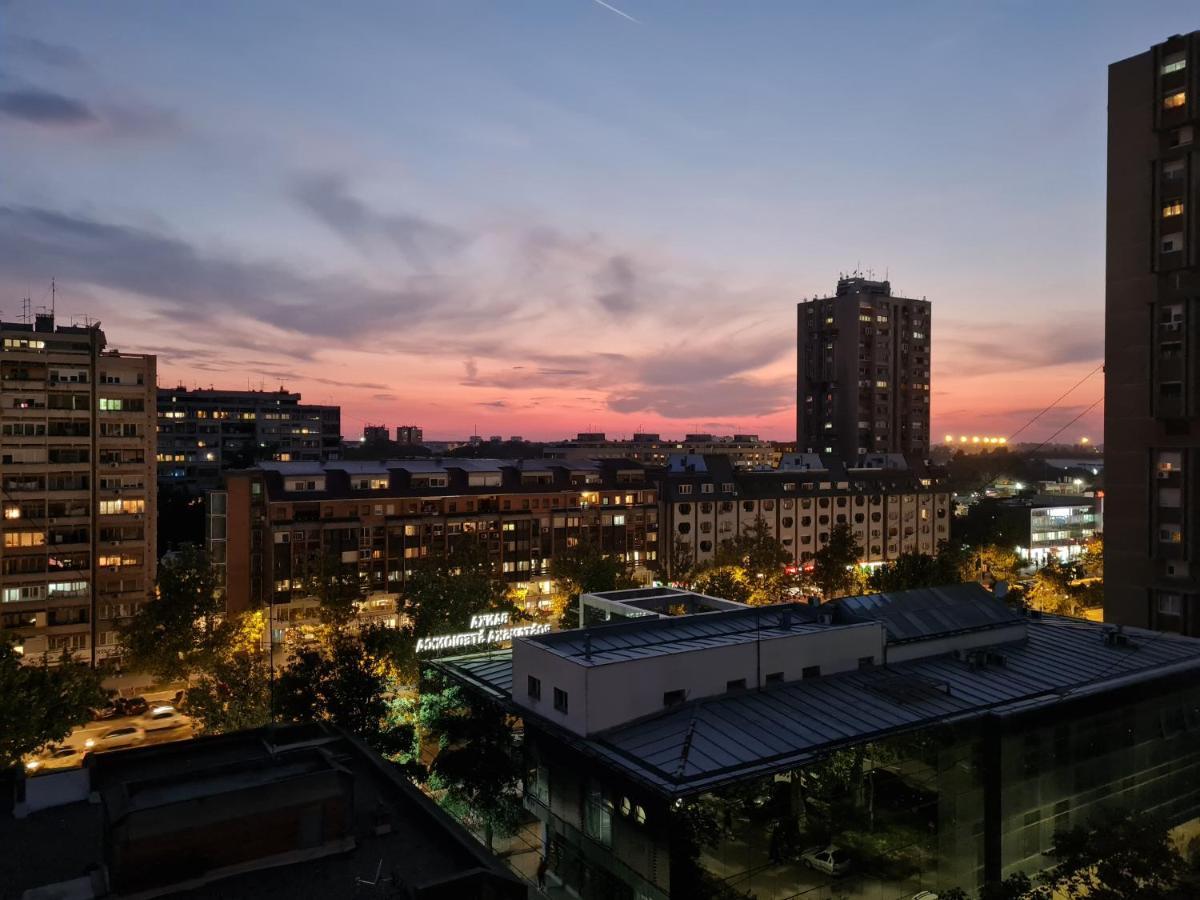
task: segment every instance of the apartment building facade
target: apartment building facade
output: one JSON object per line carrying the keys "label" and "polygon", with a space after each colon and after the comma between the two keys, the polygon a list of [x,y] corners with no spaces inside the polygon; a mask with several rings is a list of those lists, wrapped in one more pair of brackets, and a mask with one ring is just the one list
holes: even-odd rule
{"label": "apartment building facade", "polygon": [[893,296],[890,283],[855,276],[839,278],[834,296],[799,302],[797,312],[797,450],[836,455],[850,462],[867,453],[899,453],[919,459],[928,458],[930,446],[931,305],[927,300]]}
{"label": "apartment building facade", "polygon": [[875,467],[848,467],[829,456],[802,454],[785,457],[776,471],[739,471],[721,456],[677,457],[667,471],[661,492],[663,533],[662,548],[668,562],[668,576],[679,562],[711,563],[721,542],[734,537],[761,518],[769,530],[793,555],[795,565],[803,566],[828,542],[833,526],[848,524],[863,551],[861,562],[870,565],[892,560],[906,552],[933,554],[950,535],[951,496],[933,471],[910,469],[902,458],[863,458]]}
{"label": "apartment building facade", "polygon": [[315,607],[305,578],[324,559],[335,558],[356,571],[366,590],[365,610],[386,617],[395,613],[394,604],[418,560],[447,549],[460,540],[476,540],[488,548],[497,576],[534,599],[551,593],[550,562],[557,552],[587,540],[631,563],[639,576],[647,580],[658,559],[658,493],[643,466],[620,460],[578,461],[448,459],[311,463],[262,463],[254,469],[227,473],[225,490],[210,493],[209,548],[221,571],[230,611],[272,605],[275,620],[310,619]]}
{"label": "apartment building facade", "polygon": [[155,357],[109,351],[100,326],[56,326],[53,315],[37,315],[34,322],[0,323],[0,481],[4,539],[0,554],[0,629],[16,634],[26,660],[64,652],[95,665],[116,651],[116,625],[152,596],[156,576]]}
{"label": "apartment building facade", "polygon": [[158,478],[163,485],[178,486],[196,494],[220,486],[222,473],[227,469],[245,467],[262,458],[278,461],[324,461],[341,457],[341,429],[340,406],[301,403],[301,394],[285,391],[191,390],[181,387],[157,391],[158,433]]}
{"label": "apartment building facade", "polygon": [[728,456],[738,468],[772,467],[778,464],[782,452],[771,442],[764,440],[753,434],[737,434],[729,436],[720,436],[704,433],[690,433],[679,439],[665,439],[658,433],[634,433],[630,439],[610,439],[603,433],[579,433],[575,439],[544,445],[543,454],[546,458],[563,459],[593,459],[598,458],[629,459],[651,466],[664,466],[672,456],[679,454],[710,454]]}
{"label": "apartment building facade", "polygon": [[1200,636],[1200,433],[1200,220],[1196,216],[1200,193],[1200,31],[1177,36],[1109,67],[1105,357],[1105,461],[1106,525],[1105,619]]}

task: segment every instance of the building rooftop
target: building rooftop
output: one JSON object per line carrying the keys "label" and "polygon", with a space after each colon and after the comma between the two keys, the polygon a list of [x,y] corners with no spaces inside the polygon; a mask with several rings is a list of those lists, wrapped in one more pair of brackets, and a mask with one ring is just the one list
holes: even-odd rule
{"label": "building rooftop", "polygon": [[[81,782],[78,799],[35,811],[22,820],[0,813],[0,882],[5,896],[53,897],[86,895],[54,893],[63,882],[87,882],[97,867],[106,867],[116,895],[152,890],[154,895],[184,893],[190,898],[352,898],[364,896],[362,882],[375,883],[380,895],[523,899],[527,891],[479,843],[408,782],[398,770],[351,737],[317,725],[259,729],[92,756],[84,770],[43,775],[28,782],[26,796],[34,797],[54,779]],[[303,827],[313,815],[293,812],[299,803],[324,810],[324,824],[306,838]],[[257,856],[257,824],[272,821],[262,848],[275,855]],[[89,789],[103,798],[100,804],[87,802]],[[312,841],[324,835],[325,846],[314,853]],[[247,832],[222,841],[233,829]],[[117,889],[123,877],[128,889]]]}
{"label": "building rooftop", "polygon": [[[1013,714],[1157,680],[1200,677],[1200,640],[1131,628],[1118,633],[1113,626],[1062,617],[1022,616],[1020,632],[1011,628],[1012,619],[986,609],[974,618],[957,608],[942,616],[929,609],[930,596],[877,595],[835,602],[839,619],[873,619],[886,625],[893,644],[923,636],[934,646],[952,629],[996,626],[997,641],[965,652],[948,644],[945,651],[910,660],[698,699],[583,737],[523,707],[518,712],[579,750],[623,771],[627,777],[668,797],[686,796],[758,775],[787,770],[846,746],[933,726]],[[593,659],[614,662],[672,649],[671,634],[681,646],[695,647],[755,637],[745,616],[713,613],[690,617],[697,622],[680,633],[681,619],[646,620],[540,637],[565,654],[582,654],[589,632]],[[505,703],[512,691],[511,651],[439,660],[435,665],[455,678]],[[820,628],[797,617],[790,628]]]}
{"label": "building rooftop", "polygon": [[579,629],[555,632],[528,638],[530,642],[581,665],[593,666],[708,649],[715,647],[815,632],[830,626],[817,623],[818,610],[805,604],[782,604],[768,607],[755,607],[674,617],[648,617]]}
{"label": "building rooftop", "polygon": [[842,598],[836,602],[837,621],[878,621],[884,625],[890,643],[920,640],[982,630],[1023,624],[1025,619],[991,596],[979,584],[969,583],[940,587]]}

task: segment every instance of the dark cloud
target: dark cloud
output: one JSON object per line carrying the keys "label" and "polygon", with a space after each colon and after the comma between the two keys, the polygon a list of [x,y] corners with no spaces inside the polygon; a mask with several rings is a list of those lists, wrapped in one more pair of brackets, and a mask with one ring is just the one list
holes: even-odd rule
{"label": "dark cloud", "polygon": [[1075,363],[1100,362],[1104,355],[1103,322],[1094,315],[1061,311],[1052,320],[1024,322],[1020,326],[1009,323],[950,323],[940,330],[941,345],[950,351],[935,350],[935,377],[958,377],[1032,369]]}
{"label": "dark cloud", "polygon": [[227,325],[234,314],[256,320],[285,332],[332,339],[358,337],[403,325],[410,327],[433,316],[471,315],[428,278],[417,284],[402,283],[393,289],[378,289],[350,276],[332,277],[305,275],[296,269],[271,262],[243,260],[227,254],[206,252],[182,240],[128,226],[108,223],[38,208],[0,206],[0,258],[7,260],[6,274],[36,282],[52,271],[62,279],[138,295],[149,300],[150,313],[169,318],[177,326],[187,323],[199,325],[222,321],[221,344],[280,351],[266,336],[242,334]]}
{"label": "dark cloud", "polygon": [[83,54],[75,48],[64,45],[50,43],[34,37],[19,35],[10,35],[4,39],[3,45],[11,56],[26,59],[48,66],[66,69],[77,69],[84,68],[86,64]]}
{"label": "dark cloud", "polygon": [[676,345],[663,347],[657,352],[649,355],[635,366],[636,375],[642,382],[655,385],[683,385],[722,378],[753,370],[773,362],[785,353],[794,353],[794,338],[790,332],[781,329],[765,337],[738,338],[732,335],[719,345],[682,342]]}
{"label": "dark cloud", "polygon": [[638,281],[633,262],[627,255],[617,255],[608,259],[596,277],[597,301],[608,312],[617,316],[623,316],[632,312],[636,306]]}
{"label": "dark cloud", "polygon": [[754,381],[746,378],[734,377],[663,387],[648,387],[634,392],[615,394],[608,397],[607,408],[620,413],[652,412],[668,418],[693,420],[713,416],[751,418],[773,414],[792,405],[794,385],[791,379],[779,379],[768,381]]}
{"label": "dark cloud", "polygon": [[36,88],[23,88],[0,92],[0,115],[44,127],[74,127],[92,125],[99,120],[86,103],[54,92]]}
{"label": "dark cloud", "polygon": [[309,212],[349,243],[363,251],[370,251],[382,248],[398,250],[411,266],[420,270],[427,270],[434,261],[461,248],[465,242],[465,237],[455,230],[415,215],[405,214],[381,214],[371,209],[349,193],[345,178],[336,174],[325,173],[298,179],[292,190],[293,197]]}

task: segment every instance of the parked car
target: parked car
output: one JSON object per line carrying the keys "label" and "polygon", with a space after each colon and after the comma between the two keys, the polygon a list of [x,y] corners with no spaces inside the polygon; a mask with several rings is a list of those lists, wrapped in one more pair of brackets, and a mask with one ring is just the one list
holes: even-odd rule
{"label": "parked car", "polygon": [[850,859],[848,853],[843,849],[833,844],[826,847],[811,847],[801,852],[801,861],[806,867],[832,875],[841,875],[850,869]]}
{"label": "parked car", "polygon": [[25,768],[28,773],[32,773],[70,768],[81,764],[86,755],[86,751],[67,746],[59,746],[49,748],[37,756],[29,759],[25,762]]}
{"label": "parked car", "polygon": [[88,738],[85,742],[85,748],[97,752],[134,746],[141,743],[145,740],[145,733],[142,728],[132,725],[128,725],[108,730],[95,738]]}
{"label": "parked car", "polygon": [[191,722],[190,718],[181,713],[173,707],[168,705],[159,705],[151,708],[139,718],[138,723],[146,732],[160,731],[187,726]]}
{"label": "parked car", "polygon": [[120,712],[117,707],[111,700],[100,706],[90,709],[92,719],[96,721],[101,721],[113,718],[120,714]]}
{"label": "parked car", "polygon": [[122,715],[133,716],[144,714],[149,708],[148,702],[140,695],[135,697],[118,700],[118,706],[121,711]]}
{"label": "parked car", "polygon": [[911,900],[938,900],[939,895],[937,893],[927,890],[922,890],[912,896]]}

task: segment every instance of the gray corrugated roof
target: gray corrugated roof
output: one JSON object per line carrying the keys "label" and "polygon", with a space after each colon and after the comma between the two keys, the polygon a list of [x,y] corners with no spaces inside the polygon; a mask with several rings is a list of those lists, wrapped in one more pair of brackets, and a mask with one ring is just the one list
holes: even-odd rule
{"label": "gray corrugated roof", "polygon": [[[1130,680],[1145,680],[1178,669],[1200,673],[1200,640],[1129,628],[1130,647],[1110,646],[1103,641],[1104,625],[1078,620],[1048,617],[1028,620],[1027,640],[1001,646],[1006,663],[976,669],[950,654],[696,701],[585,739],[555,729],[558,734],[625,771],[627,775],[670,796],[690,794],[756,775],[786,770],[842,746],[942,723],[1053,703]],[[489,684],[494,695],[511,690],[511,674],[496,655],[487,660],[464,658],[444,661],[461,677]]]}
{"label": "gray corrugated roof", "polygon": [[758,640],[817,631],[839,627],[815,624],[816,610],[804,604],[785,604],[773,606],[705,613],[669,618],[641,618],[613,624],[553,633],[530,638],[532,642],[582,665],[598,665]]}
{"label": "gray corrugated roof", "polygon": [[1011,610],[978,583],[968,583],[935,588],[928,588],[844,598],[834,601],[840,613],[839,619],[854,621],[878,621],[884,624],[890,642],[899,642],[1019,623],[1023,617]]}

